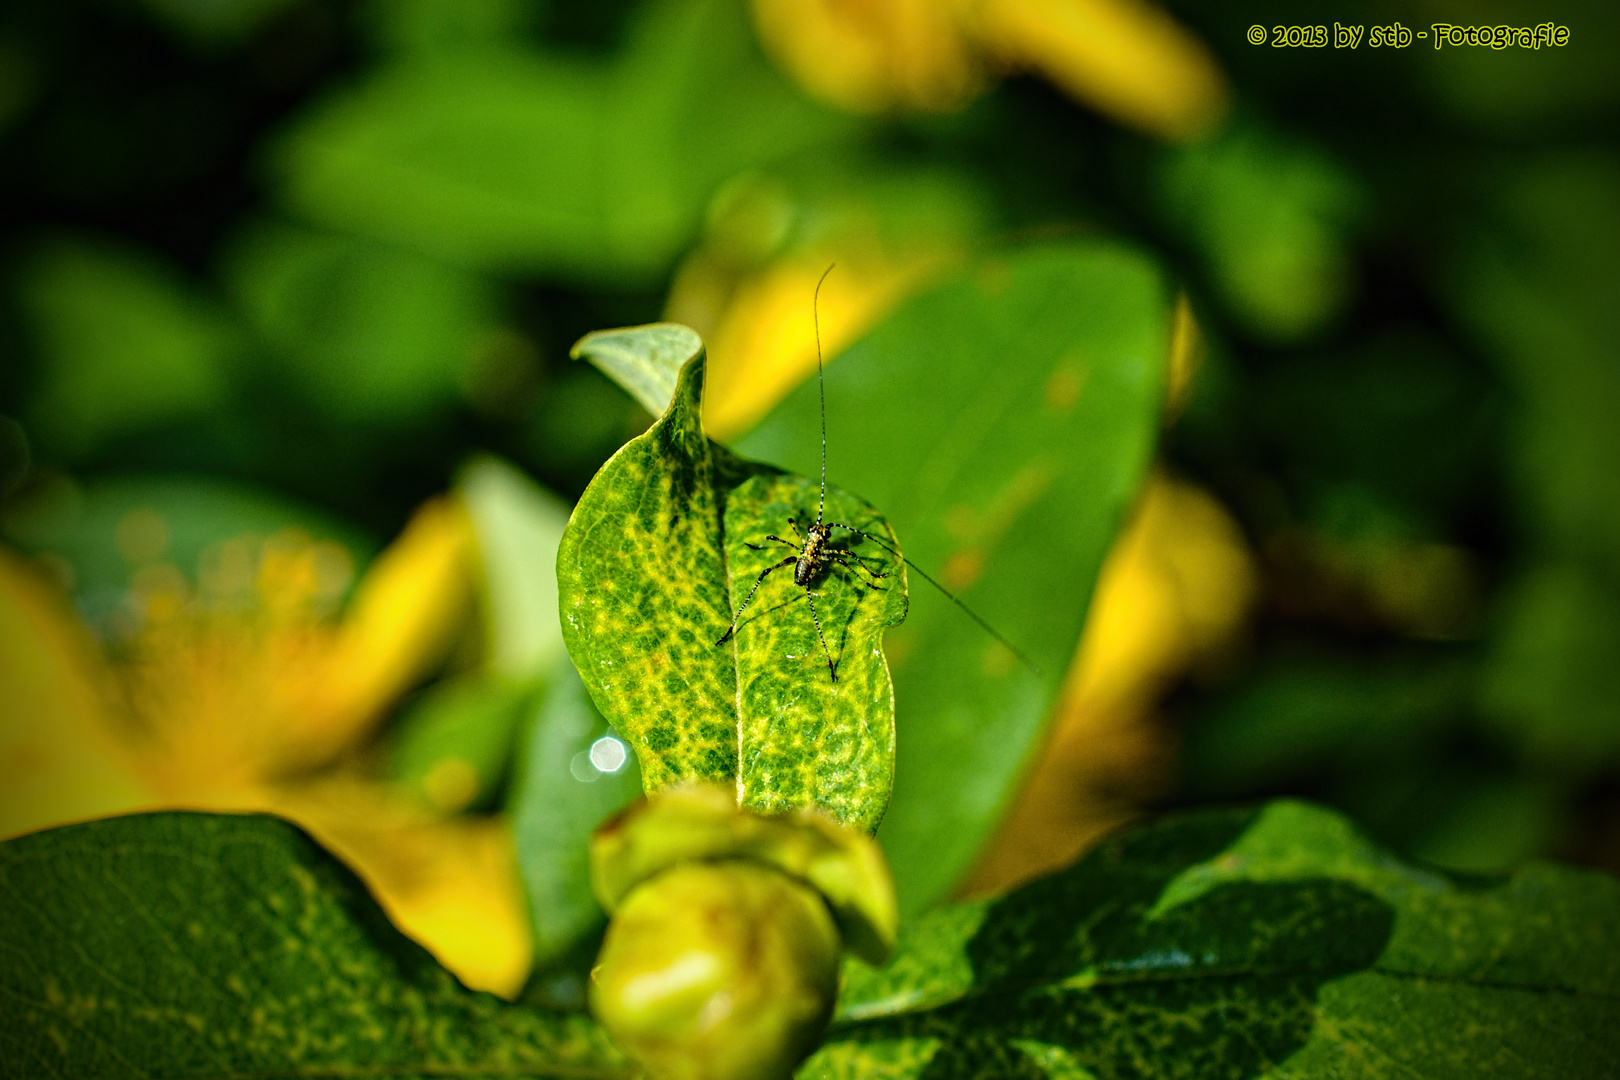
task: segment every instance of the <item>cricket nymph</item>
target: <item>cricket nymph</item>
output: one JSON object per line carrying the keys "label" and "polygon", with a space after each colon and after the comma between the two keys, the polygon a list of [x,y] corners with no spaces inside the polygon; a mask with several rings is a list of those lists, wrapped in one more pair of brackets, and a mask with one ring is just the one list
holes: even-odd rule
{"label": "cricket nymph", "polygon": [[[762,569],[732,617],[730,626],[716,643],[718,647],[734,637],[744,614],[764,580],[774,572],[792,565],[794,569],[794,585],[804,589],[809,611],[828,668],[830,683],[837,684],[837,666],[828,648],[816,607],[816,593],[809,586],[833,566],[841,567],[871,589],[884,590],[882,580],[890,576],[879,560],[856,553],[847,547],[829,544],[834,529],[845,532],[856,538],[869,540],[896,560],[912,568],[1003,645],[1038,676],[1040,670],[1003,635],[888,542],[853,525],[825,521],[827,464],[826,405],[817,305],[820,287],[834,267],[830,266],[818,282],[812,298],[812,310],[815,329],[821,428],[821,462],[819,498],[814,521],[801,528],[796,516],[786,519],[796,538],[791,540],[772,534],[763,539],[797,551]],[[764,544],[744,543],[751,550],[765,550]]]}

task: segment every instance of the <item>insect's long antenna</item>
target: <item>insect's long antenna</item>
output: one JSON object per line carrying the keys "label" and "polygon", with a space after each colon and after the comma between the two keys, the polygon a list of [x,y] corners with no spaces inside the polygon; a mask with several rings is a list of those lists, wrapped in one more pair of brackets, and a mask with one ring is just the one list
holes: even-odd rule
{"label": "insect's long antenna", "polygon": [[872,541],[903,561],[996,640],[1004,646],[1026,667],[1038,677],[1042,675],[1041,669],[1021,650],[951,592],[908,557],[877,536],[849,526],[837,523],[826,523],[830,527],[844,530]]}
{"label": "insect's long antenna", "polygon": [[820,397],[821,451],[821,482],[818,503],[817,524],[821,523],[823,515],[826,489],[826,414],[822,351],[819,333],[819,315],[818,311],[819,291],[826,278],[837,264],[833,262],[826,270],[818,281],[813,294],[813,319],[818,367],[818,388]]}

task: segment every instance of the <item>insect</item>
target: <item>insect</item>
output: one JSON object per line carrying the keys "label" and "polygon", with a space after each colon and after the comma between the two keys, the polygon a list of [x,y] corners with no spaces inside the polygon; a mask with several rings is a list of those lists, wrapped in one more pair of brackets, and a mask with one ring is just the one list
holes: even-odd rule
{"label": "insect", "polygon": [[[930,575],[881,538],[853,526],[824,520],[826,496],[826,409],[818,310],[819,290],[835,266],[830,265],[817,282],[812,302],[818,369],[818,388],[820,396],[821,454],[820,492],[815,520],[802,529],[796,517],[787,519],[797,540],[788,540],[770,533],[763,539],[792,548],[795,552],[761,571],[735,614],[730,627],[715,644],[722,645],[735,635],[738,625],[764,580],[775,571],[792,566],[795,585],[804,589],[819,642],[828,667],[831,683],[836,684],[836,667],[826,643],[815,604],[814,584],[837,566],[864,576],[866,585],[881,590],[886,573],[871,568],[866,557],[831,542],[834,529],[870,541],[901,560],[1009,650],[1037,676],[1041,672],[1027,656]],[[764,550],[764,544],[746,543],[752,550]]]}

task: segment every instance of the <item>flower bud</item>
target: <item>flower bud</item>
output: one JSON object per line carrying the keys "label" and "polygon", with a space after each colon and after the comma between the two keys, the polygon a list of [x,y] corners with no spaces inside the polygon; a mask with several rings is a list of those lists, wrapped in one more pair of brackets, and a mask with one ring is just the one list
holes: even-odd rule
{"label": "flower bud", "polygon": [[685,862],[657,874],[631,889],[618,906],[608,930],[590,986],[591,1009],[610,1034],[659,1080],[786,1080],[818,1039],[834,1006],[842,939],[826,903],[816,890],[776,869],[750,860],[728,859],[711,862]]}

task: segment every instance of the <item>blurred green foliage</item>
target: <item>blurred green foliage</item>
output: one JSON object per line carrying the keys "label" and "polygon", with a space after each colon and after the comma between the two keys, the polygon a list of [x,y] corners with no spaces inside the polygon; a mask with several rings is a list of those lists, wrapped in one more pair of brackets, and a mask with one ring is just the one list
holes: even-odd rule
{"label": "blurred green foliage", "polygon": [[[767,63],[736,0],[617,0],[611,3],[75,0],[0,13],[0,185],[5,289],[0,322],[0,497],[8,542],[65,559],[82,609],[106,613],[132,569],[114,535],[129,510],[156,507],[170,524],[170,558],[189,566],[208,542],[289,525],[344,538],[359,562],[428,495],[453,489],[467,501],[480,541],[485,619],[443,683],[410,700],[389,732],[393,775],[417,784],[446,756],[466,756],[478,779],[466,805],[516,807],[520,846],[558,851],[633,788],[633,780],[544,787],[608,731],[555,663],[554,625],[523,624],[554,586],[536,549],[605,459],[649,421],[641,406],[566,351],[586,331],[658,319],[683,259],[697,250],[742,273],[868,217],[907,236],[933,227],[982,255],[1053,235],[1116,235],[1185,286],[1208,342],[1185,412],[1160,440],[1163,460],[1215,492],[1238,517],[1262,567],[1262,608],[1244,655],[1177,688],[1165,707],[1185,739],[1177,800],[1308,794],[1349,810],[1401,853],[1477,869],[1545,853],[1620,869],[1620,812],[1620,367],[1620,156],[1616,15],[1590,0],[1536,12],[1572,27],[1571,45],[1546,51],[1292,50],[1248,46],[1246,27],[1300,21],[1296,4],[1169,4],[1215,53],[1236,89],[1235,118],[1203,143],[1169,148],[1108,124],[1034,78],[1013,78],[957,116],[854,119],[813,103]],[[952,493],[905,489],[894,447],[860,433],[912,424],[911,453],[947,422],[926,390],[987,367],[1014,381],[1038,362],[1015,346],[1035,313],[973,338],[971,311],[945,297],[903,312],[828,371],[833,477],[872,500],[938,566]],[[1045,619],[1041,598],[1072,598],[1050,640],[1070,640],[1095,559],[1049,548],[1054,525],[987,573],[1016,577],[997,622]],[[956,818],[906,801],[906,778],[949,774],[949,732],[906,736],[904,706],[894,830],[934,836]],[[558,951],[596,919],[577,865],[529,882],[546,951]],[[986,726],[969,734],[1001,753],[995,789],[964,796],[963,850],[990,828],[1044,705],[1023,702],[1018,739]],[[804,387],[742,443],[753,454],[812,474],[812,389]],[[1387,21],[1384,5],[1352,1],[1333,16],[1346,24]],[[485,452],[510,460],[494,472],[457,471]],[[1421,18],[1483,21],[1431,0]],[[1050,586],[1061,567],[1087,578]]]}
{"label": "blurred green foliage", "polygon": [[40,381],[26,414],[47,448],[75,457],[98,448],[115,436],[220,407],[228,387],[227,367],[236,342],[227,318],[194,293],[176,271],[148,252],[122,250],[108,242],[77,242],[63,238],[43,248],[22,266],[18,302],[29,322],[35,348],[42,359]]}

